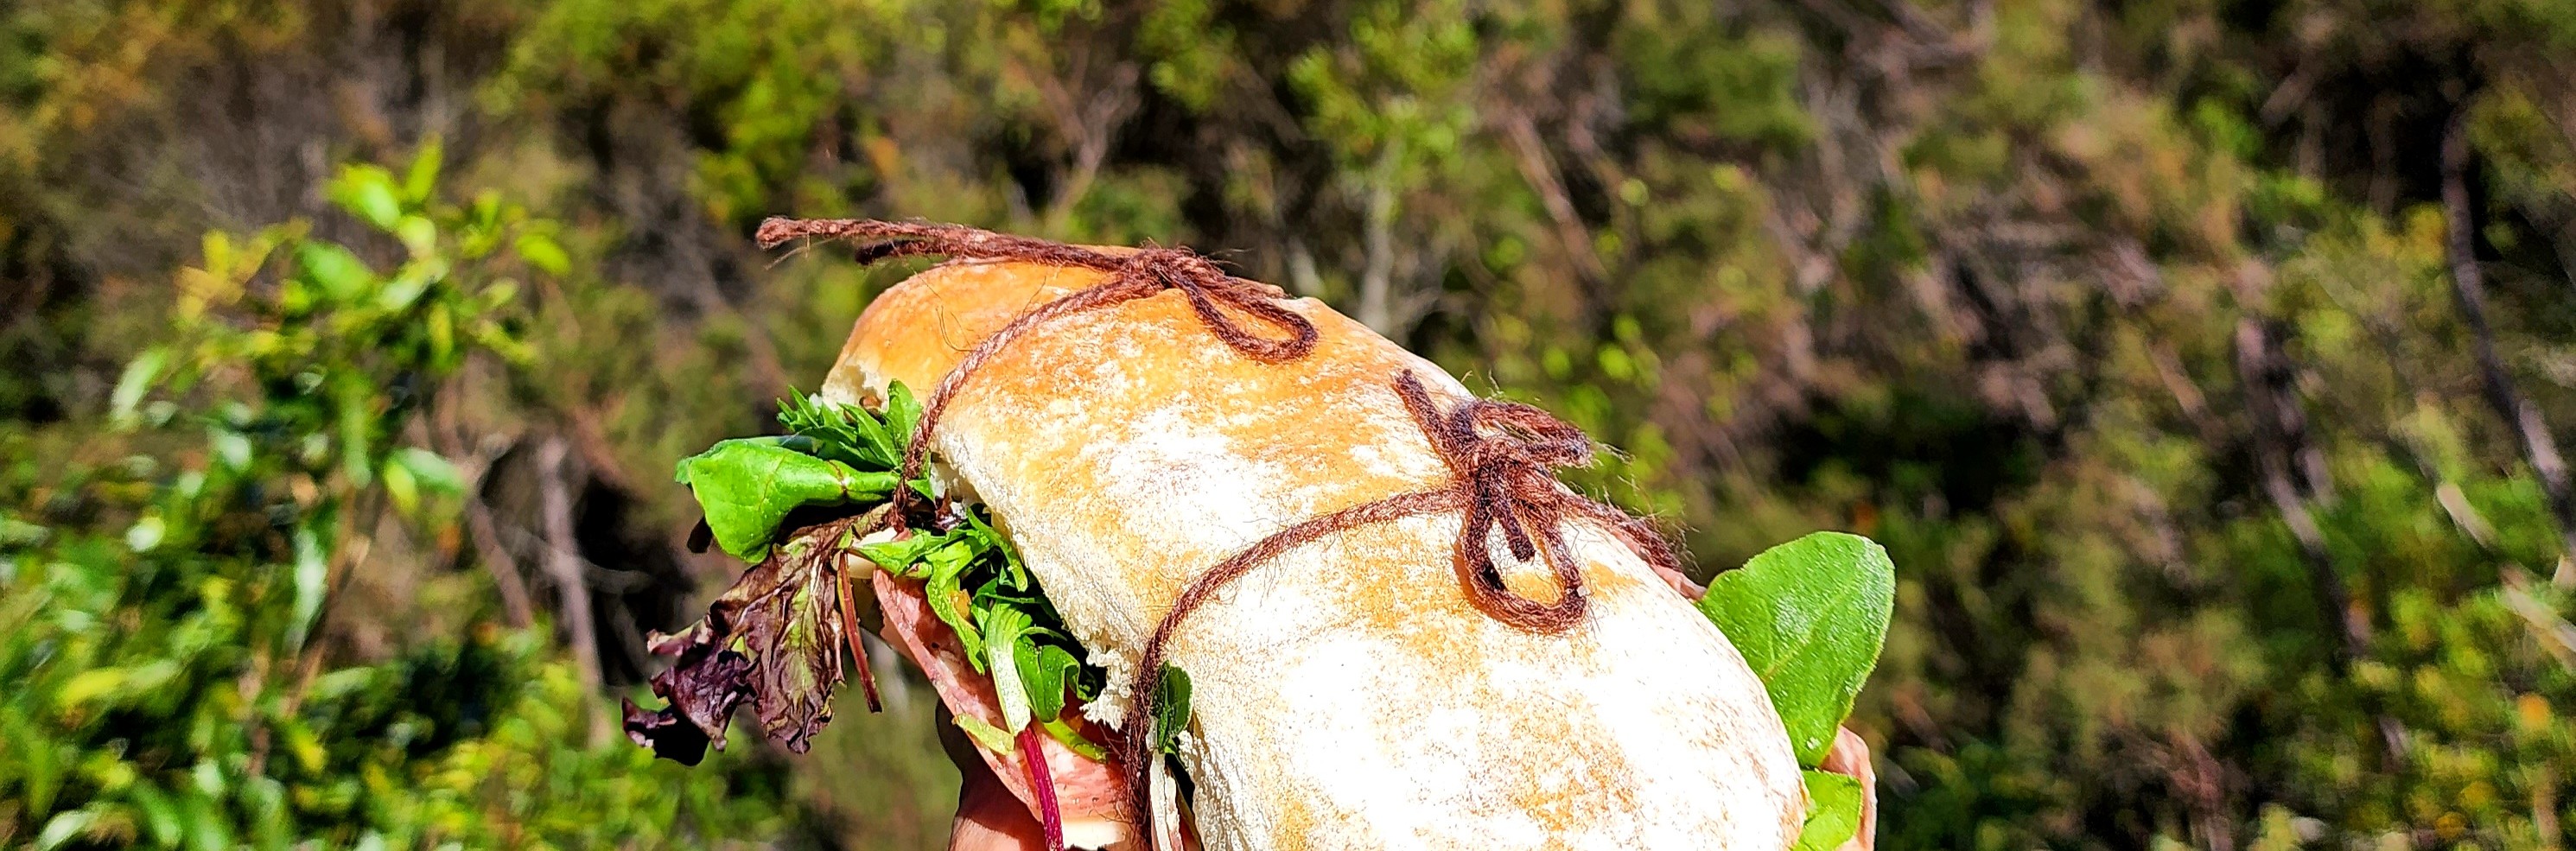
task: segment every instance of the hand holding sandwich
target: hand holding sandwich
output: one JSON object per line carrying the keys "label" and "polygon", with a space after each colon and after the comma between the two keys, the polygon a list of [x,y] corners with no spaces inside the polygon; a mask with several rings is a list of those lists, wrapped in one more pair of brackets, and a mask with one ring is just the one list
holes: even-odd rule
{"label": "hand holding sandwich", "polygon": [[[948,752],[960,772],[962,784],[948,851],[1047,851],[1042,826],[979,757],[953,747]],[[1836,851],[1873,851],[1876,803],[1874,775],[1865,741],[1845,727],[1821,769],[1854,777],[1868,793],[1863,805],[1860,831]]]}

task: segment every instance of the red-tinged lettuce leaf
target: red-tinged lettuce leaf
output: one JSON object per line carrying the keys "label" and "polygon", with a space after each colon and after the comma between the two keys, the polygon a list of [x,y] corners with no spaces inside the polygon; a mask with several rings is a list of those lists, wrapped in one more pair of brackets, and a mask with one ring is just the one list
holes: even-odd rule
{"label": "red-tinged lettuce leaf", "polygon": [[794,753],[806,752],[810,739],[831,717],[829,698],[845,677],[836,567],[850,524],[838,522],[819,526],[781,546],[711,606],[710,620],[727,624],[756,662],[750,674],[754,709],[766,733]]}
{"label": "red-tinged lettuce leaf", "polygon": [[802,529],[744,574],[710,608],[709,617],[677,636],[657,637],[652,649],[658,654],[675,657],[675,667],[652,678],[653,691],[671,704],[660,711],[645,711],[628,703],[624,725],[631,739],[683,764],[696,764],[709,744],[722,751],[726,726],[734,707],[749,703],[767,735],[793,752],[806,752],[812,738],[831,718],[829,698],[845,678],[843,650],[849,640],[841,631],[836,564],[854,530],[867,527],[882,511]]}
{"label": "red-tinged lettuce leaf", "polygon": [[675,666],[654,676],[649,683],[654,693],[670,705],[652,712],[624,700],[624,728],[631,740],[663,757],[688,765],[697,765],[710,745],[721,751],[725,746],[724,728],[735,707],[753,698],[749,676],[753,666],[751,660],[720,645],[707,622],[702,621],[677,635],[653,635],[651,649],[657,654],[678,657]]}

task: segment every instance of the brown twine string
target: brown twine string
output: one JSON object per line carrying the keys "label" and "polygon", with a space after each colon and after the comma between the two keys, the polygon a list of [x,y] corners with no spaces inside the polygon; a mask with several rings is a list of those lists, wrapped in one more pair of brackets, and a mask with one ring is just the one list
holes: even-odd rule
{"label": "brown twine string", "polygon": [[[1111,279],[1056,299],[1019,316],[979,343],[945,375],[927,401],[904,455],[898,481],[908,482],[921,475],[931,435],[958,389],[998,352],[1032,329],[1056,319],[1155,295],[1169,288],[1182,292],[1203,324],[1223,343],[1254,360],[1272,364],[1299,359],[1311,352],[1320,336],[1312,321],[1276,303],[1286,295],[1276,287],[1227,275],[1210,260],[1186,249],[1146,248],[1122,257],[1082,247],[948,224],[867,220],[801,220],[773,217],[763,222],[755,237],[764,249],[802,238],[860,241],[856,257],[862,265],[893,257],[944,256],[953,259],[1012,261],[1085,268],[1111,273]],[[897,487],[891,499],[892,508],[879,528],[900,528],[915,492],[909,487]],[[1220,308],[1231,308],[1289,334],[1285,339],[1266,338],[1247,331]]]}
{"label": "brown twine string", "polygon": [[[1231,582],[1292,549],[1338,531],[1424,514],[1464,509],[1466,515],[1454,544],[1454,561],[1469,600],[1488,615],[1511,626],[1540,633],[1559,633],[1579,623],[1589,608],[1580,569],[1568,558],[1561,525],[1572,518],[1599,522],[1653,567],[1678,571],[1680,560],[1647,522],[1565,488],[1554,478],[1554,468],[1587,465],[1592,457],[1591,443],[1582,431],[1532,406],[1472,397],[1441,411],[1412,371],[1398,374],[1393,386],[1453,476],[1453,483],[1438,489],[1401,494],[1303,521],[1252,544],[1191,580],[1154,629],[1131,680],[1129,723],[1123,746],[1137,812],[1149,813],[1148,773],[1154,753],[1157,700],[1168,644],[1183,620]],[[1504,585],[1489,548],[1490,536],[1499,528],[1515,559],[1545,558],[1559,592],[1554,603],[1543,603],[1515,594]]]}

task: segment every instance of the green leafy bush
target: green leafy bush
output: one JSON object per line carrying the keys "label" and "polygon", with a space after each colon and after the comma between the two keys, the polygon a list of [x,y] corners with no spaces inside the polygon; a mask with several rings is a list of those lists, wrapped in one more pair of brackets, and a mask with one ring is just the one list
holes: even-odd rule
{"label": "green leafy bush", "polygon": [[[370,232],[358,246],[316,238],[308,222],[205,237],[202,266],[183,271],[170,341],[137,357],[111,396],[119,436],[0,435],[0,708],[0,846],[130,845],[173,848],[718,847],[778,830],[772,781],[757,772],[680,772],[599,733],[601,698],[579,684],[544,635],[477,623],[459,634],[418,636],[378,658],[362,659],[331,640],[334,594],[362,569],[377,535],[417,534],[451,522],[458,471],[411,436],[444,380],[479,356],[507,366],[525,359],[516,276],[561,274],[567,259],[548,237],[552,226],[491,195],[449,206],[434,195],[441,155],[431,145],[400,174],[366,165],[343,170],[328,195]],[[380,268],[363,257],[391,241],[401,259]],[[84,460],[111,445],[129,454],[103,464]]]}

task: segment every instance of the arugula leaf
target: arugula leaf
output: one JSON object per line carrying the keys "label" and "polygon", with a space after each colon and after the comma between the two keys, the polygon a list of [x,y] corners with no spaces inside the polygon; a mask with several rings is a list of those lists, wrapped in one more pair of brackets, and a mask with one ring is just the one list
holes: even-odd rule
{"label": "arugula leaf", "polygon": [[1081,663],[1071,653],[1056,645],[1023,641],[1012,645],[1018,673],[1026,687],[1030,708],[1035,717],[1049,719],[1059,717],[1066,707],[1065,692],[1079,677]]}
{"label": "arugula leaf", "polygon": [[1884,549],[1864,537],[1838,532],[1817,532],[1761,553],[1736,570],[1717,576],[1696,606],[1716,624],[1764,682],[1802,766],[1812,768],[1821,761],[1878,657],[1892,611],[1894,588],[1893,567]]}
{"label": "arugula leaf", "polygon": [[1016,734],[1032,721],[1032,708],[1027,688],[1020,676],[1018,647],[1028,641],[1025,633],[1033,623],[1029,615],[1015,606],[995,606],[976,611],[977,618],[983,631],[994,686],[1007,731]]}
{"label": "arugula leaf", "polygon": [[1015,551],[979,509],[959,511],[960,525],[936,535],[920,529],[905,538],[854,546],[856,551],[890,573],[924,582],[923,594],[933,614],[954,631],[971,667],[992,677],[1011,734],[1035,722],[1078,753],[1103,753],[1100,745],[1084,738],[1063,720],[1075,699],[1095,700],[1107,674],[1082,662],[1081,651],[1062,627],[1062,618],[1047,601]]}
{"label": "arugula leaf", "polygon": [[1032,589],[1033,581],[1016,551],[1001,534],[973,511],[964,512],[969,527],[958,531],[976,537],[982,546],[998,551],[1003,557],[1006,569],[1003,573],[1015,590],[1026,592]]}
{"label": "arugula leaf", "polygon": [[890,383],[885,406],[884,420],[888,433],[892,436],[896,460],[889,468],[899,467],[901,455],[916,433],[923,409],[910,390],[900,381]]}
{"label": "arugula leaf", "polygon": [[726,553],[749,562],[762,560],[782,520],[796,507],[882,500],[893,492],[896,473],[862,472],[843,462],[825,459],[801,451],[795,437],[729,439],[678,463],[674,480],[691,487],[716,542]]}
{"label": "arugula leaf", "polygon": [[962,542],[953,542],[927,554],[924,559],[930,568],[925,590],[926,600],[935,615],[957,633],[963,651],[978,674],[986,672],[984,641],[971,615],[971,597],[964,590],[961,579],[965,570],[973,564],[973,552]]}
{"label": "arugula leaf", "polygon": [[874,470],[894,470],[899,466],[903,443],[901,438],[891,436],[885,425],[862,408],[825,402],[791,389],[789,398],[782,402],[778,416],[780,423],[792,434],[815,438],[822,442],[824,450],[815,454]]}
{"label": "arugula leaf", "polygon": [[1166,664],[1158,688],[1155,718],[1155,747],[1158,752],[1176,754],[1178,736],[1190,719],[1191,684],[1188,675],[1180,668]]}
{"label": "arugula leaf", "polygon": [[1105,761],[1108,755],[1105,748],[1084,738],[1065,721],[1060,718],[1041,722],[1040,725],[1047,733],[1076,754],[1097,761]]}
{"label": "arugula leaf", "polygon": [[978,746],[994,752],[1006,754],[1011,753],[1016,744],[1013,735],[998,728],[972,715],[960,714],[953,716],[953,723],[969,736]]}
{"label": "arugula leaf", "polygon": [[1863,803],[1862,789],[1856,779],[1846,775],[1806,769],[1802,774],[1810,806],[1801,832],[1791,851],[1835,851],[1857,835]]}
{"label": "arugula leaf", "polygon": [[912,534],[898,539],[858,545],[855,549],[861,555],[885,570],[914,579],[927,579],[931,569],[926,561],[928,554],[957,540],[957,533],[933,534],[914,529]]}

